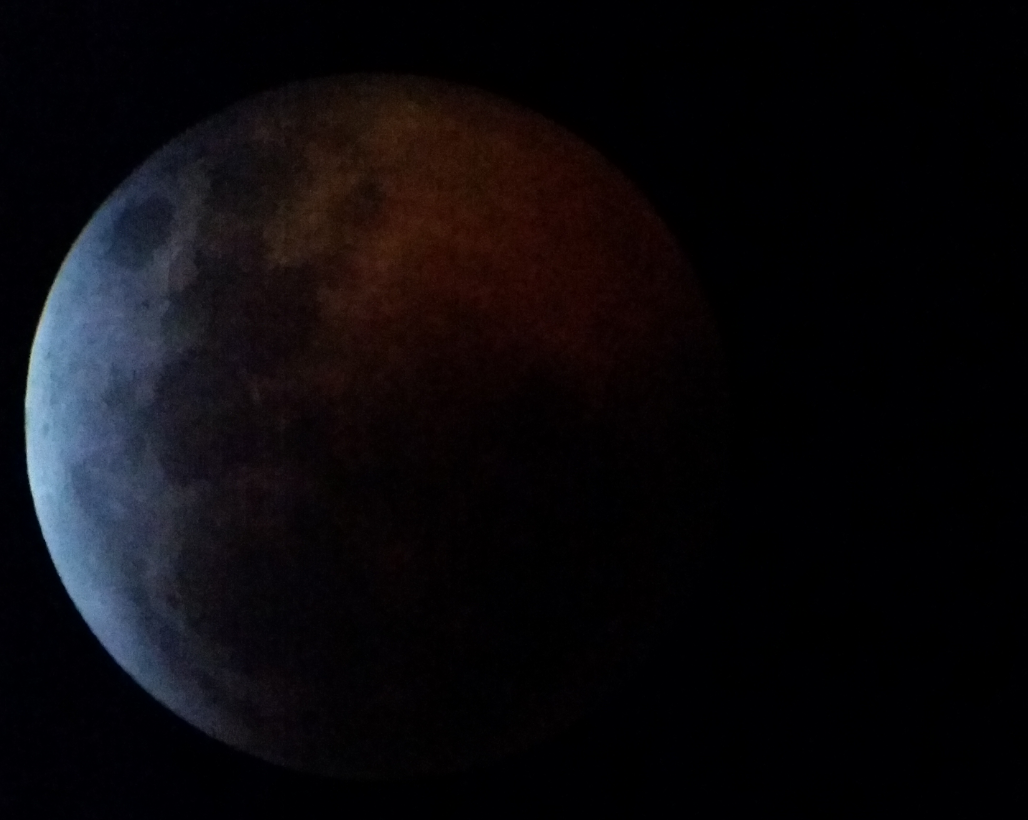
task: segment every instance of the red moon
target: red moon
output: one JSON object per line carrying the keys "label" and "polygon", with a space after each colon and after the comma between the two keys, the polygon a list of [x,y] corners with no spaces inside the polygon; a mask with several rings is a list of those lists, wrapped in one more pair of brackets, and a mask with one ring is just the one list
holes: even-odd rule
{"label": "red moon", "polygon": [[179,136],[147,160],[100,207],[68,254],[46,303],[32,350],[25,406],[29,476],[43,535],[68,593],[101,643],[143,688],[186,721],[237,749],[295,769],[346,777],[387,777],[468,769],[550,737],[587,713],[633,667],[676,593],[686,556],[702,547],[724,462],[725,373],[713,316],[672,234],[632,183],[589,145],[543,117],[482,91],[416,77],[358,75],[290,85],[244,101]]}

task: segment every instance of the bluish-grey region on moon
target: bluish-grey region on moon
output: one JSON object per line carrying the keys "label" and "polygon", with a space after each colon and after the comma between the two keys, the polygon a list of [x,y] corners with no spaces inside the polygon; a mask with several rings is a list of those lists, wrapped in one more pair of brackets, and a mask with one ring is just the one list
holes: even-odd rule
{"label": "bluish-grey region on moon", "polygon": [[[421,220],[405,176],[446,167],[445,152],[420,148],[430,137],[446,147],[453,121],[486,134],[474,162],[518,186],[502,156],[508,132],[558,157],[574,139],[485,95],[412,78],[355,78],[293,86],[245,102],[183,135],[154,155],[102,204],[67,256],[46,303],[33,347],[25,402],[29,478],[44,537],[64,585],[103,647],[154,697],[192,724],[237,748],[284,765],[332,775],[380,776],[461,769],[549,735],[584,713],[627,667],[656,617],[686,531],[699,538],[719,468],[723,386],[714,333],[682,269],[661,273],[660,233],[639,251],[632,237],[602,240],[657,283],[639,297],[597,299],[596,323],[555,285],[553,304],[599,341],[580,350],[547,330],[532,312],[493,309],[485,273],[535,265],[534,257],[495,263],[464,236],[442,251],[432,222]],[[460,267],[461,298],[447,296],[419,266],[416,242],[432,263]],[[632,309],[645,318],[655,354],[628,334]],[[584,369],[594,347],[610,344],[602,380]],[[622,185],[614,170],[583,152],[591,175]],[[502,207],[486,248],[525,236],[503,228]],[[417,242],[389,222],[395,212],[420,227]],[[567,201],[592,208],[592,176]],[[532,305],[533,291],[513,284],[512,296]],[[475,177],[457,193],[481,198]],[[438,215],[445,200],[421,208]],[[610,407],[589,396],[617,397]]]}

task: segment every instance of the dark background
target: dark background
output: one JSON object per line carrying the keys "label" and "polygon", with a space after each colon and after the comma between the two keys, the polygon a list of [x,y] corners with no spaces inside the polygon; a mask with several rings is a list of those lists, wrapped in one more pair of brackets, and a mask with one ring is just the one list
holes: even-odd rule
{"label": "dark background", "polygon": [[[828,809],[970,799],[1024,787],[1026,744],[1014,704],[1022,700],[1025,612],[1012,557],[1023,549],[1024,436],[1008,423],[1024,393],[1024,362],[1015,355],[1024,293],[1023,264],[1014,265],[1025,130],[1026,14],[1014,3],[988,17],[968,10],[838,12],[831,3],[745,13],[644,15],[634,3],[619,12],[454,14],[346,4],[185,4],[5,2],[0,9],[0,315],[3,537],[0,547],[0,815],[13,818],[158,817],[224,811],[230,816],[375,816],[411,809],[485,818],[505,808],[631,818],[813,804]],[[148,155],[177,133],[240,98],[283,82],[348,71],[412,72],[470,83],[529,105],[593,143],[635,180],[683,243],[718,315],[730,361],[735,427],[731,510],[722,535],[662,652],[602,712],[544,747],[466,775],[395,783],[345,783],[305,777],[252,760],[202,736],[151,700],[103,652],[63,591],[38,530],[25,474],[22,400],[32,337],[49,288],[72,242],[103,199]]]}

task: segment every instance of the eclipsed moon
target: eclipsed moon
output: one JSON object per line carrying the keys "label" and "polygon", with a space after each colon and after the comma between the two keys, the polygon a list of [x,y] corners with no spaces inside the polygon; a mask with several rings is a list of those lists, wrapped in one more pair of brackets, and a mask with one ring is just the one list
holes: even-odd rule
{"label": "eclipsed moon", "polygon": [[155,153],[102,204],[68,254],[45,305],[32,351],[26,401],[29,478],[44,536],[66,590],[103,646],[143,688],[186,721],[235,748],[291,768],[341,776],[389,776],[465,769],[550,737],[583,715],[633,666],[680,583],[683,557],[698,549],[724,459],[725,379],[716,329],[697,282],[670,232],[631,182],[583,141],[543,117],[483,92],[417,77],[357,75],[290,85],[246,100],[190,130]]}

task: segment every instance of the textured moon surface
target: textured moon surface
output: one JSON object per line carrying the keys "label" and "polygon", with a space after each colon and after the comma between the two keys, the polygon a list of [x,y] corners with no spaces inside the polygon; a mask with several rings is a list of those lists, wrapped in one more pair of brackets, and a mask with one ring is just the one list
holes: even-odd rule
{"label": "textured moon surface", "polygon": [[668,230],[634,186],[593,149],[549,120],[484,92],[414,77],[357,75],[289,85],[244,101],[188,131],[155,153],[103,203],[72,247],[49,294],[32,348],[26,397],[28,475],[43,535],[67,592],[102,645],[144,689],[190,724],[240,750],[294,769],[345,777],[386,777],[467,769],[548,738],[588,712],[635,663],[677,590],[689,552],[699,548],[724,462],[725,379],[716,330],[697,283]]}

